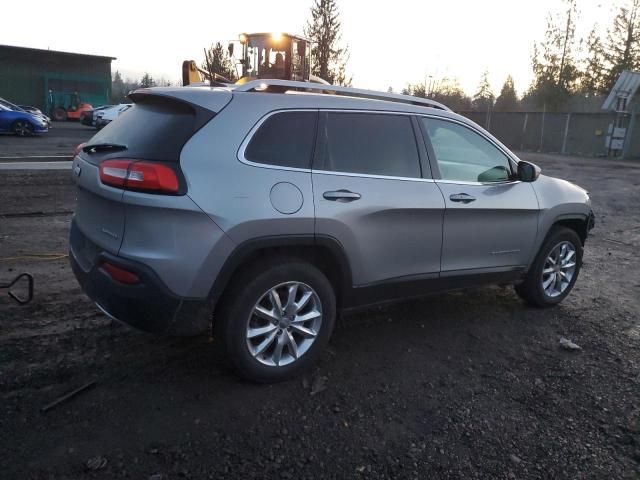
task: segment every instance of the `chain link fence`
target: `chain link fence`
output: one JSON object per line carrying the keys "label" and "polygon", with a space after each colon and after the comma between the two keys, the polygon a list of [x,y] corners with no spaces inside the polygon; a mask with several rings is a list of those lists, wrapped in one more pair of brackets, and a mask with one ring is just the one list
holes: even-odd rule
{"label": "chain link fence", "polygon": [[[459,113],[482,126],[513,150],[593,156],[613,156],[627,158],[640,159],[640,114],[636,113],[619,118],[615,113],[556,113],[534,112],[474,112],[464,111]],[[626,138],[619,149],[609,148],[609,136],[613,131],[614,125],[623,126],[627,129]]]}

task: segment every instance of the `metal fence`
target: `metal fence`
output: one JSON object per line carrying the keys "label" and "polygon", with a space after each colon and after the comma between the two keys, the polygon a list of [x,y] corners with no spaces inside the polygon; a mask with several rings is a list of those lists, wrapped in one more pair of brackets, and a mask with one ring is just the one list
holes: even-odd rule
{"label": "metal fence", "polygon": [[617,118],[615,113],[555,113],[533,112],[458,112],[484,127],[510,148],[516,150],[596,156],[613,156],[640,159],[640,114],[636,113],[628,116],[624,119],[624,125],[627,129],[626,139],[622,149],[615,151],[610,145],[608,137],[613,131]]}

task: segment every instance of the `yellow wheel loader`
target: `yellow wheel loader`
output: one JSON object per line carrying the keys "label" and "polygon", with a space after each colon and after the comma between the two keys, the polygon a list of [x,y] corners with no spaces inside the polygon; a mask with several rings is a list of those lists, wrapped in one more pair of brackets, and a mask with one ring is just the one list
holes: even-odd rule
{"label": "yellow wheel loader", "polygon": [[[242,68],[242,76],[236,83],[241,84],[258,79],[272,79],[302,81],[329,84],[324,80],[311,74],[311,52],[310,41],[300,36],[282,33],[259,33],[247,34],[243,33],[238,37],[242,56],[236,61]],[[194,60],[185,60],[182,67],[183,85],[221,85],[233,83],[228,79],[218,74],[199,68]],[[234,60],[235,43],[231,42],[228,47],[229,55]]]}

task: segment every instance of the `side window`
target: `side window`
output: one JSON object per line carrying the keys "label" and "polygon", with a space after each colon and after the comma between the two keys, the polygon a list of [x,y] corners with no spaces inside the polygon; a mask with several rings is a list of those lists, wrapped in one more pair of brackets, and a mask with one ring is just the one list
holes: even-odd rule
{"label": "side window", "polygon": [[498,182],[510,180],[511,170],[508,158],[494,145],[474,131],[457,123],[423,117],[421,118],[431,142],[442,179],[475,182]]}
{"label": "side window", "polygon": [[321,129],[319,137],[320,146],[317,169],[322,170],[376,175],[420,178],[421,174],[417,146],[410,116],[367,113],[321,113]]}
{"label": "side window", "polygon": [[245,158],[252,162],[279,166],[309,169],[311,165],[311,161],[315,137],[317,112],[295,111],[277,113],[271,116],[260,126],[251,139],[245,151]]}

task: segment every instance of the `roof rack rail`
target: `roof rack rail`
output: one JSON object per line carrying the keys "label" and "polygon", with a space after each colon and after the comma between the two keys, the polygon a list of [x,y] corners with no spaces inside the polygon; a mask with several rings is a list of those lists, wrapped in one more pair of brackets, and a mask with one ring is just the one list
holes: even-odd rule
{"label": "roof rack rail", "polygon": [[314,90],[322,92],[331,92],[348,96],[372,99],[416,105],[451,111],[451,109],[443,104],[429,99],[407,95],[391,93],[362,89],[309,82],[294,81],[271,79],[260,79],[250,81],[242,85],[233,86],[233,90],[240,92],[261,91],[267,91],[269,86],[280,87],[284,87],[290,90]]}

